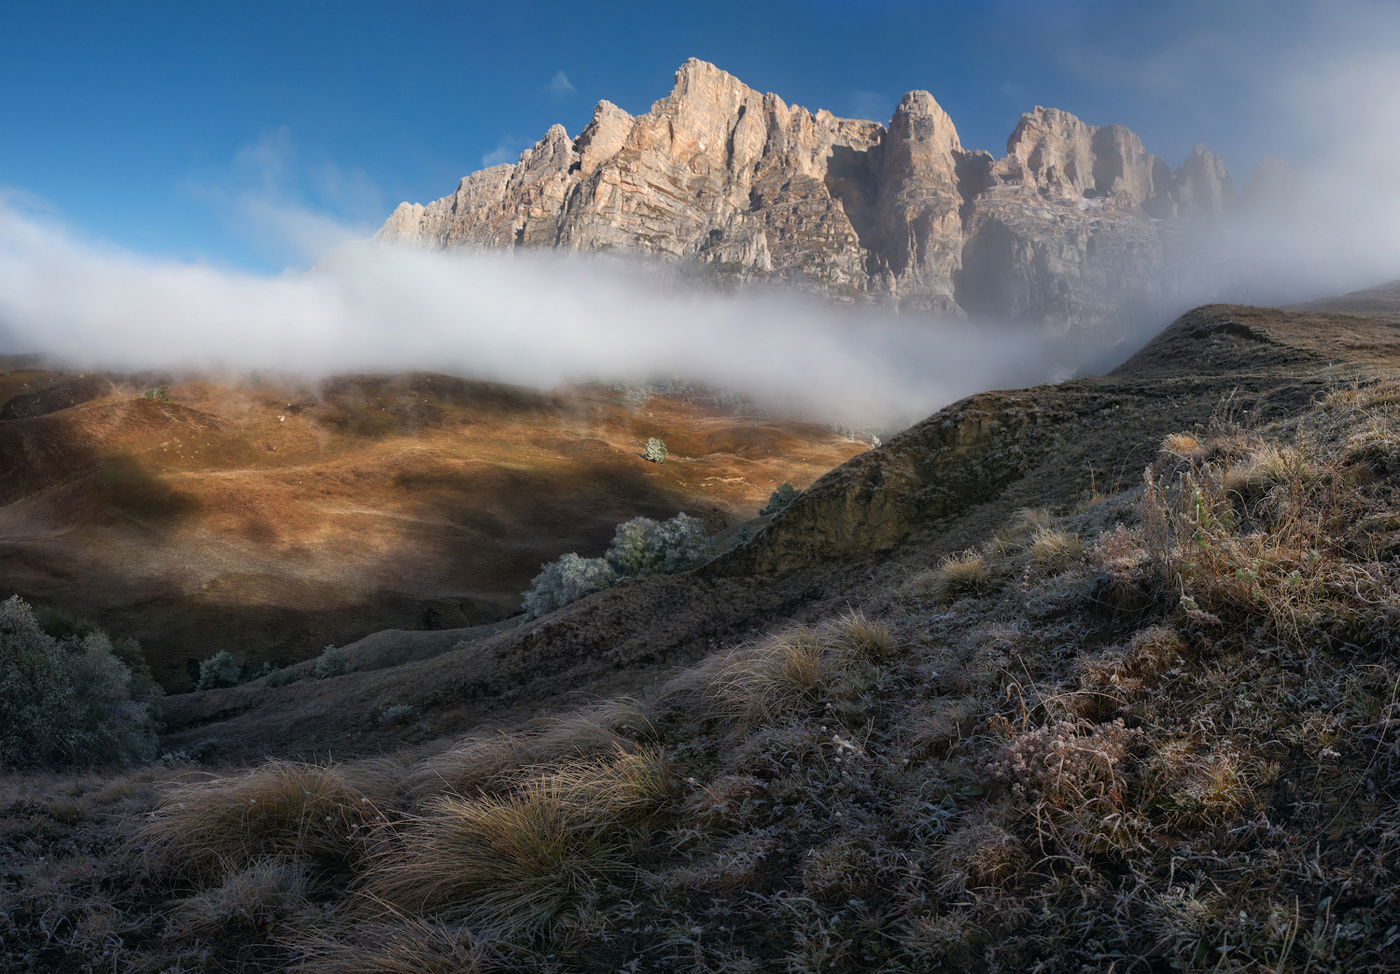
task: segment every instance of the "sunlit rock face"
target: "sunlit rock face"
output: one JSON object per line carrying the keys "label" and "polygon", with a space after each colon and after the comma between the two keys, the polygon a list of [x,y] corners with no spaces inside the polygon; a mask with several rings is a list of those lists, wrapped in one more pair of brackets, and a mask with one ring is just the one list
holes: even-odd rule
{"label": "sunlit rock face", "polygon": [[455,193],[430,204],[402,203],[377,234],[380,239],[443,248],[547,248],[646,255],[731,284],[768,280],[846,300],[877,300],[905,310],[1037,322],[1061,329],[1101,326],[1127,310],[1168,300],[1182,275],[1173,271],[1170,242],[1179,226],[1218,218],[1234,198],[1230,178],[1220,159],[1200,144],[1175,172],[1121,124],[1095,128],[1057,109],[1037,107],[1021,118],[1002,158],[963,148],[952,120],[927,91],[906,93],[888,126],[808,110],[755,91],[711,64],[692,59],[680,67],[671,93],[637,117],[604,100],[575,140],[557,124],[513,165],[492,166],[462,179]]}

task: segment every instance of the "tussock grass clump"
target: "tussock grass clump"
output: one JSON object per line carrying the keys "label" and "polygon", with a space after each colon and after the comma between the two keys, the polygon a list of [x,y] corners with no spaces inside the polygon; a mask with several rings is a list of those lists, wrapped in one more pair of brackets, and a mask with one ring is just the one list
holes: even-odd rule
{"label": "tussock grass clump", "polygon": [[240,776],[175,785],[163,797],[139,836],[147,852],[174,870],[206,877],[235,873],[266,857],[302,859],[328,866],[344,867],[364,855],[370,827],[381,817],[371,796],[376,793],[370,774],[362,772],[357,781],[343,766],[271,761]]}
{"label": "tussock grass clump", "polygon": [[624,854],[624,830],[654,816],[673,800],[677,789],[663,753],[654,748],[636,752],[620,751],[603,758],[563,765],[532,774],[524,771],[517,787],[506,795],[471,798],[448,796],[432,800],[373,862],[366,877],[366,888],[373,897],[398,909],[468,919],[484,929],[510,933],[534,933],[546,929],[569,904],[631,868]]}
{"label": "tussock grass clump", "polygon": [[1323,476],[1322,469],[1307,459],[1298,449],[1268,442],[1255,445],[1247,455],[1239,461],[1225,465],[1220,470],[1220,484],[1226,493],[1246,502],[1259,498],[1275,488],[1290,484],[1305,486]]}
{"label": "tussock grass clump", "polygon": [[303,974],[485,974],[497,972],[547,969],[526,951],[487,937],[478,936],[463,927],[395,913],[392,919],[359,923],[338,937],[336,931],[318,931],[300,935],[294,943],[302,961],[296,969]]}
{"label": "tussock grass clump", "polygon": [[1036,531],[1027,548],[1027,554],[1032,565],[1039,570],[1053,572],[1066,570],[1077,562],[1084,551],[1084,547],[1078,535],[1074,533],[1044,526]]}
{"label": "tussock grass clump", "polygon": [[712,714],[720,719],[734,722],[740,728],[750,728],[761,723],[769,723],[816,699],[834,680],[846,655],[831,652],[817,633],[802,626],[729,654],[721,659],[713,670],[713,679],[703,692]]}
{"label": "tussock grass clump", "polygon": [[1202,749],[1185,740],[1169,739],[1159,744],[1145,765],[1143,775],[1149,800],[1157,814],[1175,827],[1223,824],[1235,820],[1252,799],[1252,790],[1240,765],[1239,757],[1231,752],[1202,753]]}
{"label": "tussock grass clump", "polygon": [[951,600],[961,596],[978,594],[984,590],[990,579],[989,567],[985,556],[979,551],[969,550],[960,554],[947,557],[938,565],[924,582],[930,593],[947,600]]}
{"label": "tussock grass clump", "polygon": [[1095,577],[1091,590],[1091,598],[1097,603],[1115,611],[1138,612],[1146,610],[1159,595],[1160,585],[1141,531],[1137,529],[1131,530],[1118,523],[1111,530],[1101,533],[1086,551],[1086,560]]}
{"label": "tussock grass clump", "polygon": [[987,816],[969,822],[950,834],[938,849],[936,860],[942,875],[939,887],[944,893],[959,894],[971,889],[1001,886],[1020,875],[1032,862],[1019,837],[997,820],[1001,813],[995,809]]}
{"label": "tussock grass clump", "polygon": [[202,891],[177,903],[175,909],[176,935],[208,936],[233,929],[256,930],[288,919],[306,908],[312,879],[304,863],[283,859],[270,858],[255,861],[245,869],[229,875],[217,886]]}
{"label": "tussock grass clump", "polygon": [[823,627],[822,636],[827,642],[840,650],[852,653],[871,661],[881,661],[891,658],[898,650],[898,641],[890,627],[882,622],[870,619],[863,612],[853,611],[845,614]]}
{"label": "tussock grass clump", "polygon": [[983,713],[984,705],[980,698],[975,696],[951,697],[936,698],[925,705],[910,712],[907,727],[909,746],[917,753],[927,754],[945,748],[971,734]]}
{"label": "tussock grass clump", "polygon": [[1187,433],[1174,433],[1166,436],[1161,443],[1159,448],[1162,453],[1177,459],[1188,460],[1197,460],[1202,459],[1209,454],[1208,448],[1202,445],[1196,437]]}
{"label": "tussock grass clump", "polygon": [[586,709],[537,722],[534,726],[510,731],[501,728],[485,729],[462,740],[448,751],[421,761],[405,778],[409,793],[420,800],[442,793],[453,793],[465,797],[508,790],[514,785],[516,772],[525,767],[567,760],[583,759],[633,749],[636,743],[655,740],[657,733],[648,710],[634,699],[620,698]]}
{"label": "tussock grass clump", "polygon": [[1115,689],[1129,695],[1141,694],[1150,690],[1158,678],[1182,661],[1182,657],[1190,651],[1176,630],[1161,626],[1153,626],[1136,633],[1126,648],[1112,648],[1098,656],[1081,656],[1076,663],[1083,687],[1088,690]]}

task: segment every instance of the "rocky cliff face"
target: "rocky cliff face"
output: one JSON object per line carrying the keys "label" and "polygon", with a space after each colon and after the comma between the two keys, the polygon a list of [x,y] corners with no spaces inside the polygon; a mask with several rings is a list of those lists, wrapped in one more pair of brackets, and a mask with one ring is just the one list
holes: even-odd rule
{"label": "rocky cliff face", "polygon": [[1175,172],[1120,124],[1095,128],[1062,111],[1037,107],[1022,117],[1000,160],[985,152],[964,150],[950,118],[927,91],[906,94],[888,126],[790,107],[774,94],[760,94],[714,66],[692,58],[679,69],[672,92],[636,118],[604,100],[576,140],[557,124],[515,164],[492,167],[463,178],[454,194],[427,205],[402,203],[377,234],[380,239],[439,247],[532,247],[638,253],[738,281],[775,281],[843,298],[885,300],[907,310],[1037,321],[1063,328],[1104,324],[1125,309],[1170,297],[1176,278],[1169,267],[1172,226],[1217,217],[1232,198],[1231,178],[1219,159],[1200,145]]}

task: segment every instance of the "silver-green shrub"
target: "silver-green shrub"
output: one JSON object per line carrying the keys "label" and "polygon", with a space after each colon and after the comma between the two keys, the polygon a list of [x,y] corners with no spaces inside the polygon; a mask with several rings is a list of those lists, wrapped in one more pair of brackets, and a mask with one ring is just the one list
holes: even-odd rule
{"label": "silver-green shrub", "polygon": [[664,523],[640,516],[619,525],[608,550],[603,558],[585,558],[571,552],[552,562],[544,564],[522,599],[527,619],[534,619],[592,593],[610,587],[623,579],[686,571],[703,565],[715,555],[715,542],[706,535],[701,520],[682,513]]}
{"label": "silver-green shrub", "polygon": [[707,536],[699,519],[682,513],[662,523],[643,517],[635,518],[618,526],[605,558],[607,562],[620,577],[639,577],[657,574],[672,574],[692,569],[704,564],[715,555],[714,541]]}
{"label": "silver-green shrub", "polygon": [[348,657],[342,650],[333,645],[327,645],[319,658],[318,656],[314,669],[314,674],[317,679],[325,679],[347,674],[354,669]]}
{"label": "silver-green shrub", "polygon": [[799,493],[790,483],[784,483],[773,491],[766,506],[759,510],[759,516],[774,514],[790,505]]}
{"label": "silver-green shrub", "polygon": [[532,581],[530,589],[524,594],[523,603],[527,619],[534,619],[592,593],[609,587],[618,581],[618,575],[603,558],[584,558],[575,553],[568,553],[556,560],[542,565],[542,570]]}
{"label": "silver-green shrub", "polygon": [[230,651],[221,651],[200,662],[198,682],[195,689],[204,690],[237,686],[242,680],[242,667],[234,659]]}
{"label": "silver-green shrub", "polygon": [[668,450],[664,442],[658,438],[653,437],[648,439],[645,450],[643,455],[646,460],[659,464],[664,463],[668,455]]}
{"label": "silver-green shrub", "polygon": [[288,668],[273,667],[264,680],[265,687],[278,688],[289,685],[297,681],[298,677],[296,672]]}
{"label": "silver-green shrub", "polygon": [[16,596],[0,604],[0,768],[34,768],[115,763],[134,764],[152,760],[156,754],[156,710],[161,690],[148,681],[133,682],[131,669],[113,654],[111,641],[100,630],[60,641],[42,632],[29,605]]}

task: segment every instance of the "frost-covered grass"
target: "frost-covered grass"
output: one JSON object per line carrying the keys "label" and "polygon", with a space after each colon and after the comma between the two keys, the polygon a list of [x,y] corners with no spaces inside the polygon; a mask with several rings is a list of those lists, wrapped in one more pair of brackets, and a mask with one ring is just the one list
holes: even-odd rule
{"label": "frost-covered grass", "polygon": [[1400,394],[1387,385],[1332,396],[1293,424],[1250,431],[1220,426],[1174,441],[1137,490],[1072,511],[1034,511],[871,608],[750,638],[675,674],[641,699],[617,698],[524,726],[482,730],[437,756],[334,767],[280,763],[168,789],[135,843],[155,859],[173,935],[161,948],[177,958],[242,956],[248,969],[376,971],[813,971],[1044,970],[1360,971],[1393,969],[1400,958],[1396,890],[1400,888],[1400,565]]}

